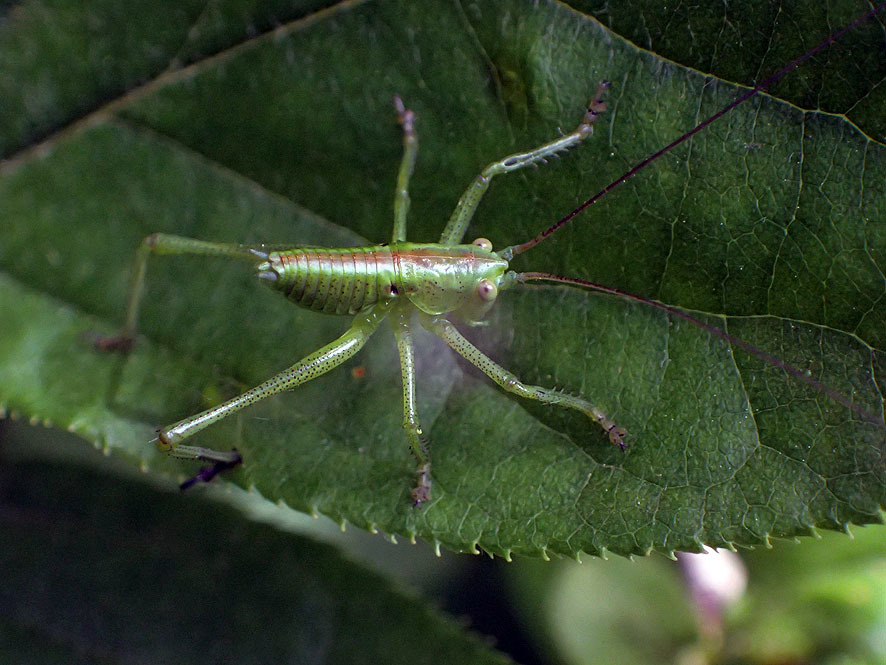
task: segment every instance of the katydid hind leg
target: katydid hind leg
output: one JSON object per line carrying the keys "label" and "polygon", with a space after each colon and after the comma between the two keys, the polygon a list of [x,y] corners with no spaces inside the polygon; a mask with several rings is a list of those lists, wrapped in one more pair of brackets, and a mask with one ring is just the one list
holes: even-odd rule
{"label": "katydid hind leg", "polygon": [[225,465],[236,466],[240,459],[238,451],[219,451],[181,443],[211,425],[257,402],[281,392],[291,390],[330,371],[355,355],[363,346],[390,310],[390,304],[383,304],[374,307],[356,316],[351,327],[337,339],[307,356],[294,365],[242,394],[214,407],[158,430],[157,447],[173,457],[214,462],[218,471],[205,473],[210,478],[218,473]]}
{"label": "katydid hind leg", "polygon": [[235,449],[230,451],[232,459],[228,461],[223,460],[214,462],[211,466],[204,466],[193,476],[180,484],[179,488],[184,491],[198,483],[209,483],[216,477],[234,468],[242,463],[242,459]]}
{"label": "katydid hind leg", "polygon": [[137,251],[130,279],[127,301],[127,311],[124,325],[117,335],[98,337],[94,340],[94,345],[98,351],[114,351],[126,353],[132,349],[137,331],[139,309],[143,297],[148,260],[153,255],[188,255],[211,256],[255,263],[263,259],[264,246],[251,246],[228,243],[209,242],[186,237],[159,233],[154,233],[144,238]]}

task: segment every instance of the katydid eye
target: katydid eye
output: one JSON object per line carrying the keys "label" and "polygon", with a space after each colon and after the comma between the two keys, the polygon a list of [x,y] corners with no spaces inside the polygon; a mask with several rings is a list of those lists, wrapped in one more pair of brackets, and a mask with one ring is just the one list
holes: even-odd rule
{"label": "katydid eye", "polygon": [[480,299],[487,302],[494,300],[497,296],[498,289],[494,282],[487,279],[482,279],[477,286],[477,294]]}
{"label": "katydid eye", "polygon": [[492,251],[492,245],[491,241],[483,237],[479,237],[472,242],[472,245],[476,246],[486,251]]}

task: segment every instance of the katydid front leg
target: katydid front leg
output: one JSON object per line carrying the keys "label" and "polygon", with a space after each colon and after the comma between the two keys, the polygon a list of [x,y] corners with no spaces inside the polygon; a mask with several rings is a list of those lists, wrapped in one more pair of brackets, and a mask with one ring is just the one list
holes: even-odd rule
{"label": "katydid front leg", "polygon": [[593,133],[593,125],[598,115],[607,109],[602,96],[611,83],[605,80],[599,86],[584,115],[581,123],[573,132],[527,152],[514,154],[488,165],[474,180],[459,200],[440,238],[440,245],[455,245],[460,243],[479,204],[489,187],[491,179],[496,175],[511,172],[536,163],[576,146]]}
{"label": "katydid front leg", "polygon": [[580,397],[557,392],[551,389],[523,383],[513,374],[493,361],[462,336],[451,322],[444,318],[422,315],[420,319],[424,327],[440,337],[455,351],[483,372],[502,388],[521,397],[538,401],[548,404],[555,404],[580,411],[602,427],[612,443],[624,450],[626,446],[623,440],[627,430],[616,425],[602,410]]}

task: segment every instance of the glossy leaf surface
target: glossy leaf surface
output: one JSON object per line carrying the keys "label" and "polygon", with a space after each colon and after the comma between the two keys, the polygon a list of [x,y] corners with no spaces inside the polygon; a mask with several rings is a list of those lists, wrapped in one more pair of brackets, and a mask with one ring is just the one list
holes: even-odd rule
{"label": "glossy leaf surface", "polygon": [[[585,14],[561,3],[353,2],[257,21],[207,22],[201,14],[144,26],[149,35],[90,45],[134,70],[95,90],[100,71],[85,65],[81,83],[60,73],[81,64],[76,27],[102,21],[114,35],[113,15],[67,15],[73,27],[41,39],[37,3],[23,3],[10,12],[0,50],[13,65],[30,29],[35,63],[24,87],[33,96],[10,108],[0,189],[0,309],[6,314],[0,342],[0,400],[14,413],[55,423],[152,469],[194,472],[167,460],[149,445],[153,430],[254,385],[340,334],[348,321],[300,311],[252,280],[247,269],[196,258],[158,258],[151,263],[139,345],[127,361],[93,352],[86,337],[120,326],[131,259],[141,238],[154,230],[218,241],[342,245],[389,241],[401,137],[389,101],[397,92],[417,114],[421,151],[411,190],[410,240],[435,241],[461,192],[485,164],[510,152],[531,148],[575,126],[600,79],[612,80],[608,110],[590,140],[553,164],[495,180],[469,231],[501,247],[528,239],[633,165],[732,100],[736,89],[632,46]],[[409,505],[413,466],[402,431],[398,361],[391,334],[383,329],[354,362],[288,395],[274,398],[202,433],[195,444],[241,450],[247,464],[230,479],[297,508],[466,550],[529,554],[683,549],[810,533],[814,527],[876,521],[886,496],[882,372],[886,175],[881,133],[775,98],[757,97],[608,196],[569,227],[512,265],[593,280],[684,308],[805,372],[833,392],[821,392],[692,325],[646,306],[567,288],[528,288],[503,294],[487,328],[468,332],[490,355],[524,379],[587,396],[629,430],[626,454],[611,446],[596,426],[572,414],[509,398],[450,356],[439,340],[423,335],[419,351],[419,407],[433,453],[434,501],[418,512]],[[882,75],[870,69],[855,103],[884,109]],[[875,20],[851,33],[855,43],[884,48]],[[864,11],[859,6],[814,27],[815,40]],[[797,56],[814,42],[785,33]],[[56,104],[33,105],[48,94]]]}

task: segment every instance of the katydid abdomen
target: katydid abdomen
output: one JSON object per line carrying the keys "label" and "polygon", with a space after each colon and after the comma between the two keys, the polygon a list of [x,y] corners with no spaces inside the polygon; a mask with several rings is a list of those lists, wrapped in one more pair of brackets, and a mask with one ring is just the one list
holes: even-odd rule
{"label": "katydid abdomen", "polygon": [[289,300],[305,308],[330,314],[351,315],[378,302],[405,298],[424,313],[434,315],[457,312],[462,318],[473,321],[479,319],[494,299],[495,293],[481,291],[477,285],[485,280],[494,285],[506,271],[508,264],[483,246],[475,244],[450,246],[401,242],[388,245],[348,248],[299,248],[267,253],[266,259],[256,267],[258,276],[286,295]]}
{"label": "katydid abdomen", "polygon": [[398,277],[393,254],[389,247],[373,246],[349,248],[300,248],[268,253],[267,260],[257,266],[257,274],[273,288],[284,293],[288,299],[301,307],[330,314],[352,315],[382,299],[396,298]]}

